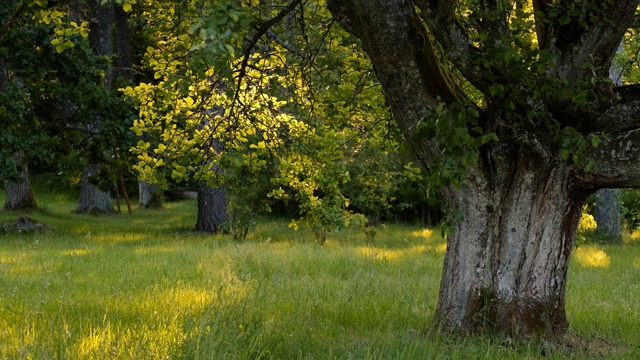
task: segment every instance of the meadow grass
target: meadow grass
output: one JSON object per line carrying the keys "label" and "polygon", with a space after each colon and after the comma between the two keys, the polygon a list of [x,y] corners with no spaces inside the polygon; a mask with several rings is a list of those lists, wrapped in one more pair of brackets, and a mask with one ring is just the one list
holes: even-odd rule
{"label": "meadow grass", "polygon": [[[543,357],[540,345],[506,347],[491,337],[454,338],[427,331],[436,304],[445,244],[438,231],[415,226],[388,225],[379,230],[374,244],[368,244],[362,231],[346,230],[331,233],[325,247],[317,246],[310,231],[293,231],[286,220],[261,219],[245,243],[234,242],[229,236],[196,234],[189,231],[195,221],[196,207],[193,201],[170,203],[165,210],[135,210],[132,215],[97,217],[70,214],[76,202],[71,196],[44,193],[37,198],[45,210],[27,214],[56,228],[42,234],[0,234],[0,358],[17,359],[474,359],[534,359]],[[547,359],[640,358],[640,276],[640,246],[585,246],[574,252],[568,286],[567,307],[572,333],[583,340],[573,347],[546,349]],[[0,223],[23,215],[0,211]]]}

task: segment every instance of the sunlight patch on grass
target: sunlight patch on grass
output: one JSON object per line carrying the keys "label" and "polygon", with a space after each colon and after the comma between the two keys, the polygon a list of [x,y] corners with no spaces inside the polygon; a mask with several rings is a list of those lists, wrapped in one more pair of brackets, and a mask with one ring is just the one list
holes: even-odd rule
{"label": "sunlight patch on grass", "polygon": [[93,252],[93,250],[86,248],[84,249],[75,249],[63,252],[63,255],[70,256],[80,256],[87,255]]}
{"label": "sunlight patch on grass", "polygon": [[106,233],[95,235],[90,235],[85,236],[94,242],[105,243],[127,243],[140,241],[146,237],[146,235],[141,233],[130,233]]}
{"label": "sunlight patch on grass", "polygon": [[175,356],[180,344],[186,339],[181,326],[176,322],[165,324],[160,324],[154,328],[147,325],[128,327],[120,325],[113,325],[108,322],[101,327],[91,328],[69,351],[72,358],[92,359],[109,358],[133,358],[147,357],[159,359],[167,359]]}
{"label": "sunlight patch on grass", "polygon": [[150,247],[145,246],[136,248],[134,252],[137,255],[155,254],[170,253],[174,252],[178,250],[179,250],[179,244],[174,244],[173,246],[163,245],[154,246]]}
{"label": "sunlight patch on grass", "polygon": [[444,254],[445,253],[447,249],[447,245],[446,242],[441,244],[435,247],[436,253],[440,254]]}
{"label": "sunlight patch on grass", "polygon": [[397,260],[406,256],[407,255],[407,251],[400,249],[401,250],[379,248],[370,246],[364,246],[357,249],[357,252],[361,255],[375,259],[380,260],[386,260],[388,261],[393,260]]}
{"label": "sunlight patch on grass", "polygon": [[427,239],[431,239],[431,238],[433,235],[433,230],[427,228],[423,228],[425,229],[417,230],[411,232],[411,235],[415,237]]}
{"label": "sunlight patch on grass", "polygon": [[591,245],[587,245],[577,248],[574,252],[576,259],[580,265],[586,267],[601,268],[605,268],[609,267],[611,262],[609,256],[602,250],[595,246]]}
{"label": "sunlight patch on grass", "polygon": [[0,265],[5,264],[15,264],[23,261],[26,259],[26,255],[22,254],[23,255],[7,256],[0,256]]}
{"label": "sunlight patch on grass", "polygon": [[437,246],[416,245],[405,249],[387,249],[378,247],[370,246],[363,246],[356,249],[357,253],[364,256],[379,260],[385,260],[389,261],[394,260],[399,260],[407,257],[413,255],[423,254],[431,250],[435,250],[437,253],[440,246],[441,245]]}

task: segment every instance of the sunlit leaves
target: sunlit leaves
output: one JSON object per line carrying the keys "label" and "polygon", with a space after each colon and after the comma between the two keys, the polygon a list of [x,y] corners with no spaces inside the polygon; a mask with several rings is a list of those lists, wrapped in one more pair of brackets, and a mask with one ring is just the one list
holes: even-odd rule
{"label": "sunlit leaves", "polygon": [[[273,33],[258,42],[249,57],[244,57],[244,41],[252,35],[250,23],[258,24],[279,13],[279,6],[268,6],[255,1],[214,2],[197,9],[191,6],[163,8],[163,13],[177,14],[165,20],[174,24],[170,28],[158,22],[158,35],[144,55],[154,80],[122,90],[130,97],[135,99],[139,110],[133,129],[143,139],[133,151],[139,159],[136,169],[146,181],[161,183],[166,174],[178,181],[197,179],[213,185],[224,184],[231,195],[230,212],[245,212],[255,196],[290,202],[300,210],[301,222],[318,231],[319,236],[336,227],[357,223],[363,220],[349,211],[350,204],[390,203],[391,195],[385,194],[402,176],[394,171],[382,175],[389,163],[381,159],[398,146],[390,137],[390,116],[370,63],[345,32],[336,27],[281,39],[295,22],[273,26]],[[375,189],[352,201],[346,197],[347,185],[352,179],[349,170],[357,153],[380,157],[358,171],[358,185]],[[321,3],[310,2],[303,8],[305,20],[323,26],[330,24],[328,11]],[[312,61],[295,54],[295,48],[301,51],[312,49]],[[145,13],[157,21],[153,7],[142,4]]]}

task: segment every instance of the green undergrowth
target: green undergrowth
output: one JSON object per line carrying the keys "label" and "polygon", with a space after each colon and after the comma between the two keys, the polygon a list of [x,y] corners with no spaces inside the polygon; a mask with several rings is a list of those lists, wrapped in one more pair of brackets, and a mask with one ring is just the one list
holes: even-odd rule
{"label": "green undergrowth", "polygon": [[380,227],[375,242],[370,244],[361,230],[330,232],[326,246],[317,246],[311,231],[289,229],[287,220],[260,219],[247,241],[239,243],[224,235],[205,235],[189,232],[195,221],[196,206],[193,201],[170,203],[165,210],[134,210],[133,214],[100,217],[71,214],[75,199],[51,194],[37,197],[44,210],[23,215],[0,211],[0,223],[27,215],[56,229],[50,232],[30,234],[0,234],[0,358],[15,359],[460,359],[594,358],[638,358],[640,323],[640,246],[585,247],[572,261],[568,288],[567,307],[573,333],[581,340],[574,346],[508,345],[487,337],[457,339],[427,331],[436,304],[445,244],[438,230],[396,225]]}

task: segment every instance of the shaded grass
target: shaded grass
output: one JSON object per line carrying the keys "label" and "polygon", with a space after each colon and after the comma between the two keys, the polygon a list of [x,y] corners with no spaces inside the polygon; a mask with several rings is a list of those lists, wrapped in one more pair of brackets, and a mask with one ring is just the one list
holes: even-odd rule
{"label": "shaded grass", "polygon": [[[537,345],[508,347],[489,337],[458,339],[425,332],[435,309],[445,242],[435,230],[393,225],[380,229],[375,244],[367,244],[361,231],[332,232],[325,247],[317,246],[310,231],[292,231],[285,220],[260,220],[246,243],[237,243],[227,236],[188,233],[194,222],[196,209],[194,202],[171,203],[166,210],[137,210],[131,215],[101,217],[72,215],[73,200],[52,196],[51,201],[39,200],[46,210],[29,215],[58,229],[54,233],[0,236],[0,358],[76,359],[141,358],[234,359],[274,358],[279,359],[495,359],[540,359],[543,349],[549,358],[638,358],[640,274],[640,248],[613,246],[584,250],[585,256],[572,259],[568,290],[567,307],[573,333],[585,339],[572,347],[547,349]],[[0,211],[0,222],[19,216]],[[610,259],[601,265],[599,250]]]}

